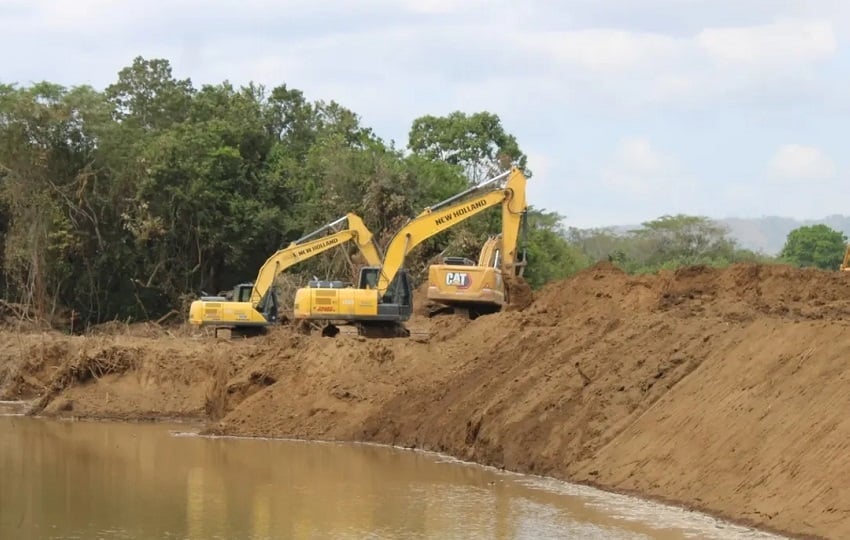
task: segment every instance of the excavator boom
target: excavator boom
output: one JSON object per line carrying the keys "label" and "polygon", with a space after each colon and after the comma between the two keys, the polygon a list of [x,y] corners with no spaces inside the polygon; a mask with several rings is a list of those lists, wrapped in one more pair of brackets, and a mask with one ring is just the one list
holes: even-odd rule
{"label": "excavator boom", "polygon": [[[387,247],[385,256],[377,286],[378,291],[382,294],[386,291],[410,251],[425,240],[458,224],[494,206],[501,204],[503,222],[519,224],[525,211],[526,203],[525,194],[526,178],[516,167],[475,187],[432,207],[426,209],[401,229],[392,239]],[[503,188],[497,188],[459,203],[450,204],[462,195],[478,192],[508,176],[508,180]],[[516,231],[511,237],[515,245],[519,229],[517,224]],[[514,246],[511,262],[516,255]]]}
{"label": "excavator boom", "polygon": [[850,272],[850,243],[846,247],[844,258],[842,263],[840,266],[840,271]]}
{"label": "excavator boom", "polygon": [[[261,267],[252,289],[250,301],[256,305],[265,297],[277,275],[294,265],[309,259],[323,252],[353,239],[369,265],[380,265],[381,255],[374,241],[373,236],[360,217],[353,213],[349,213],[344,216],[294,241],[288,246],[278,251],[268,258]],[[331,231],[344,222],[348,225],[347,229],[339,231],[329,235],[319,236],[325,233]]]}

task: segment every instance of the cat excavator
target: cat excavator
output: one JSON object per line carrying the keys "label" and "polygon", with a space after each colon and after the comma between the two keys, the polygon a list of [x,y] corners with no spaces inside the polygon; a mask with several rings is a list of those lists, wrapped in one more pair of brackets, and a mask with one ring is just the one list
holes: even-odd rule
{"label": "cat excavator", "polygon": [[[501,234],[490,236],[481,249],[477,264],[471,260],[463,257],[445,257],[442,264],[429,265],[427,297],[429,304],[429,318],[439,314],[459,312],[470,319],[502,310],[505,305],[527,300],[530,296],[530,289],[521,278],[527,263],[525,253],[520,257],[517,250],[520,233],[524,231],[526,211],[515,214],[503,206]],[[525,190],[515,192],[515,206],[525,208]]]}
{"label": "cat excavator", "polygon": [[845,272],[850,272],[850,244],[847,244],[843,261],[840,267],[840,271]]}
{"label": "cat excavator", "polygon": [[518,168],[514,168],[424,210],[399,230],[388,243],[382,264],[362,267],[356,288],[340,282],[327,282],[311,281],[308,286],[297,290],[294,302],[293,317],[302,326],[320,325],[323,336],[335,336],[339,331],[337,324],[355,326],[359,335],[369,337],[406,337],[411,334],[404,324],[411,317],[413,292],[410,277],[404,267],[405,257],[420,243],[492,207],[502,205],[504,219],[510,223],[526,212],[526,178]]}
{"label": "cat excavator", "polygon": [[[226,328],[238,334],[251,335],[261,333],[268,326],[279,321],[278,302],[274,287],[274,280],[280,273],[293,266],[349,241],[355,242],[368,265],[379,265],[383,258],[371,232],[360,217],[353,213],[348,214],[313,231],[271,255],[261,267],[254,282],[238,284],[224,296],[204,296],[192,302],[189,312],[189,323],[199,327],[213,327],[216,335],[219,329]],[[345,223],[345,229],[339,229]]]}

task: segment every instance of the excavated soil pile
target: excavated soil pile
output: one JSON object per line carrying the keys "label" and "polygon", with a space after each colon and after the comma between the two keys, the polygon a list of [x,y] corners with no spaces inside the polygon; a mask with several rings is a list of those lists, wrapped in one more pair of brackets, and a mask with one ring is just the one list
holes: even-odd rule
{"label": "excavated soil pile", "polygon": [[529,308],[467,320],[454,316],[412,320],[411,330],[430,331],[430,340],[367,340],[353,336],[306,337],[282,328],[265,337],[227,342],[179,336],[74,338],[0,335],[0,394],[34,398],[31,411],[47,414],[129,418],[184,416],[209,419],[211,433],[373,441],[434,450],[518,471],[548,475],[677,502],[737,520],[791,533],[837,538],[850,537],[850,422],[847,418],[850,345],[850,277],[838,273],[744,264],[723,270],[695,267],[653,276],[632,277],[604,263],[538,292]]}

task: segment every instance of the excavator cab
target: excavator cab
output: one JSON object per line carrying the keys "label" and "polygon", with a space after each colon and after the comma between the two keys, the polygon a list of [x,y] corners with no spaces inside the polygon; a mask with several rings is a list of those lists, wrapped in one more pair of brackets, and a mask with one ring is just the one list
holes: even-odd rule
{"label": "excavator cab", "polygon": [[358,288],[363,289],[376,289],[379,278],[381,267],[377,266],[367,266],[362,268],[361,269],[359,279]]}
{"label": "excavator cab", "polygon": [[[378,315],[383,316],[387,315],[401,318],[401,320],[407,320],[412,313],[412,285],[408,274],[403,268],[399,270],[378,304]],[[379,266],[369,266],[361,268],[358,286],[361,289],[376,289],[379,281],[381,269]]]}
{"label": "excavator cab", "polygon": [[253,283],[243,283],[235,286],[232,292],[231,301],[242,302],[250,302],[252,292],[254,285]]}

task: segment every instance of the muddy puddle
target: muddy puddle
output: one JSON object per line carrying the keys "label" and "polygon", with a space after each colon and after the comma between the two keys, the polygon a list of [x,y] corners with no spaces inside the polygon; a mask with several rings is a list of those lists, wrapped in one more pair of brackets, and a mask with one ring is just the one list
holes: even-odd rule
{"label": "muddy puddle", "polygon": [[375,446],[254,439],[198,437],[189,425],[141,424],[59,421],[17,416],[0,416],[0,538],[41,539],[267,539],[462,538],[466,539],[621,538],[779,538],[715,521],[705,516],[544,479],[506,473],[426,453]]}

